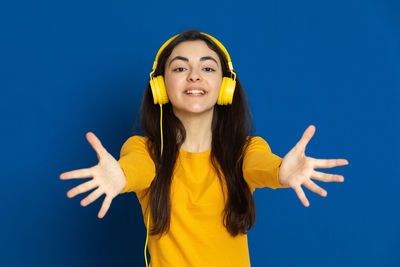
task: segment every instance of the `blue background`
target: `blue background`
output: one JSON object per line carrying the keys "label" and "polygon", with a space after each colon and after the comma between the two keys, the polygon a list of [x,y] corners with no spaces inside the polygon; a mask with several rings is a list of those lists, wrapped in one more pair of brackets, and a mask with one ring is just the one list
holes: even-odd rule
{"label": "blue background", "polygon": [[0,266],[144,266],[143,251],[146,233],[139,204],[134,193],[117,196],[104,220],[96,218],[104,196],[85,208],[78,204],[87,194],[68,199],[65,192],[84,180],[63,181],[58,178],[62,172],[97,165],[97,155],[84,136],[89,131],[94,132],[109,152],[118,159],[121,146],[131,135],[142,95],[157,51],[168,38],[187,29],[195,28],[212,35],[221,41],[229,51],[236,71],[247,92],[255,122],[255,133],[266,139],[274,153],[282,157],[293,147],[310,124],[316,125],[316,132],[307,147],[306,155],[317,158],[346,158],[351,164],[323,171],[345,175],[344,183],[317,183],[328,191],[326,199],[303,187],[311,206],[303,206],[292,189],[257,189],[254,194],[257,208],[257,225],[248,233],[251,266],[400,266],[399,166],[400,2],[379,0],[315,1],[276,0],[272,1],[222,1],[218,2],[154,1],[148,3],[136,1],[1,1],[0,8],[1,165]]}

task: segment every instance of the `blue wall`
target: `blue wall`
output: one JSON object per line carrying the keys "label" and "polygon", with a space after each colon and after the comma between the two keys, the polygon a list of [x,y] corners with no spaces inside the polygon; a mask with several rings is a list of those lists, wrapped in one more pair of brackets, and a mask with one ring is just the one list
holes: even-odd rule
{"label": "blue wall", "polygon": [[324,171],[344,175],[345,183],[317,183],[328,191],[328,196],[323,198],[303,187],[311,205],[307,208],[303,206],[292,189],[257,189],[255,193],[257,212],[257,223],[249,233],[249,244],[252,266],[400,266],[399,168],[400,32],[400,5],[399,1],[365,0],[311,1],[277,0],[273,1],[170,2],[162,1],[147,4],[131,1],[5,1],[0,4],[0,78],[2,170],[1,175],[0,266],[144,266],[143,248],[146,234],[139,204],[133,192],[115,198],[105,219],[96,218],[104,197],[87,207],[78,205],[83,196],[68,199],[65,192],[84,180],[62,181],[58,178],[61,172],[97,165],[96,154],[85,138],[85,132],[92,131],[98,136],[107,150],[118,159],[121,145],[131,134],[139,105],[157,50],[171,36],[187,29],[195,28],[215,36],[227,47],[236,70],[247,92],[255,122],[255,132],[266,139],[274,153],[282,157],[295,145],[308,125],[314,124],[317,131],[307,147],[306,155],[317,158],[347,158],[351,164]]}

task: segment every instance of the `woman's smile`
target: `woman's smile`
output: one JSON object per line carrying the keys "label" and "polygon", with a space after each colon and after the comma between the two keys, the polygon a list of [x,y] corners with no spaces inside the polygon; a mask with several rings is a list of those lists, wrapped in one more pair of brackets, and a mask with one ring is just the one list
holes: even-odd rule
{"label": "woman's smile", "polygon": [[205,96],[208,92],[204,89],[200,87],[194,86],[189,86],[184,92],[185,95],[192,97],[200,97]]}

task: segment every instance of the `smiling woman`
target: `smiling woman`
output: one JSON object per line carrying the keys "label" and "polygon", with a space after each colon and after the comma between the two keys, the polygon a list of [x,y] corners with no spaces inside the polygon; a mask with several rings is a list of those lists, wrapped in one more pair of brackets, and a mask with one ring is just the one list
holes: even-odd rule
{"label": "smiling woman", "polygon": [[342,182],[344,177],[315,171],[314,168],[328,168],[348,164],[345,159],[329,160],[316,159],[305,156],[305,149],[315,130],[314,126],[308,127],[299,142],[283,159],[273,153],[264,138],[252,136],[252,122],[247,99],[239,79],[234,71],[230,57],[224,46],[212,36],[195,30],[189,30],[173,37],[164,44],[157,54],[141,106],[141,121],[145,136],[134,135],[127,140],[122,147],[118,162],[107,152],[93,133],[88,133],[86,137],[98,154],[99,164],[91,168],[72,171],[60,175],[61,179],[93,177],[93,179],[72,189],[67,193],[69,198],[97,187],[81,204],[88,205],[105,193],[106,196],[98,216],[104,217],[114,197],[121,193],[135,192],[141,205],[148,233],[149,249],[152,267],[187,266],[250,266],[247,233],[254,225],[256,213],[253,195],[255,188],[279,188],[292,187],[304,205],[309,206],[301,185],[325,197],[327,192],[314,183],[311,178],[326,182]]}

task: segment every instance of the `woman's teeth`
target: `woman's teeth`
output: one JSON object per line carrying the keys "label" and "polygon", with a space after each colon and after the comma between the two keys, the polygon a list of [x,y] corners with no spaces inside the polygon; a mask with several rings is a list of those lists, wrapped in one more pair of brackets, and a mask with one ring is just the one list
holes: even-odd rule
{"label": "woman's teeth", "polygon": [[207,93],[203,90],[188,90],[184,92],[187,94],[199,95],[203,95]]}

